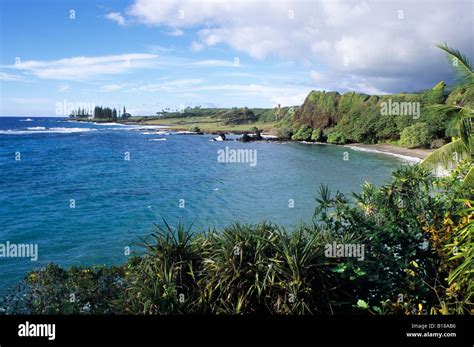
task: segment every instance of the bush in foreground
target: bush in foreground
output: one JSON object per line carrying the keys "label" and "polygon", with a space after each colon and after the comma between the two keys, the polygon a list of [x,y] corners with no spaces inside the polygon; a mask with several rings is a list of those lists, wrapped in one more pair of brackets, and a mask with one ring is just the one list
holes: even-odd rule
{"label": "bush in foreground", "polygon": [[[165,223],[156,229],[143,244],[146,253],[140,257],[134,257],[120,267],[75,267],[64,270],[53,264],[30,273],[13,294],[2,299],[0,306],[7,314],[22,313],[45,314],[54,313],[111,314],[356,314],[367,312],[378,314],[459,314],[471,312],[473,289],[472,281],[473,187],[466,187],[460,179],[470,167],[468,161],[452,173],[450,178],[437,179],[420,166],[405,166],[394,172],[391,182],[378,188],[368,183],[351,199],[338,192],[332,193],[322,185],[316,199],[317,207],[312,221],[289,232],[274,224],[263,222],[256,225],[235,224],[220,231],[212,230],[196,234],[180,225],[174,228]],[[356,245],[364,247],[362,253],[341,256],[327,251],[333,245]]]}

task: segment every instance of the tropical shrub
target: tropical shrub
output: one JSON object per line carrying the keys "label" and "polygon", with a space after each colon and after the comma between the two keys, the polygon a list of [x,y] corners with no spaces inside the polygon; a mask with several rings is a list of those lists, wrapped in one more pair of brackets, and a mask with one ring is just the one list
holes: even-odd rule
{"label": "tropical shrub", "polygon": [[[0,301],[0,313],[67,314],[353,314],[364,312],[376,314],[462,314],[471,312],[473,288],[472,279],[473,267],[472,250],[474,186],[467,190],[461,179],[470,168],[470,161],[465,161],[447,178],[437,178],[421,165],[403,166],[394,172],[390,182],[380,187],[365,183],[361,192],[350,199],[339,192],[332,194],[327,186],[321,186],[316,198],[316,206],[313,220],[288,232],[276,225],[264,222],[255,225],[235,224],[221,230],[196,233],[179,225],[174,229],[164,222],[143,242],[144,254],[118,267],[73,267],[65,270],[53,264],[31,272],[17,289]],[[327,254],[328,245],[358,245],[362,251],[356,256]]]}
{"label": "tropical shrub", "polygon": [[317,128],[312,131],[311,138],[312,141],[316,141],[318,142],[323,140],[323,133],[321,129]]}
{"label": "tropical shrub", "polygon": [[311,140],[312,132],[313,132],[312,128],[307,125],[302,125],[298,130],[291,138],[292,140],[297,141],[309,141]]}
{"label": "tropical shrub", "polygon": [[192,126],[194,127],[190,127],[189,131],[192,132],[200,133],[201,131],[201,129],[197,126]]}
{"label": "tropical shrub", "polygon": [[285,126],[281,126],[277,128],[277,136],[278,138],[284,140],[290,140],[293,134],[293,130],[291,127]]}
{"label": "tropical shrub", "polygon": [[186,312],[190,313],[194,311],[198,301],[198,294],[197,285],[193,273],[199,268],[201,258],[199,248],[195,247],[190,229],[185,229],[182,225],[172,228],[164,221],[165,227],[157,226],[155,231],[149,237],[151,241],[147,240],[142,244],[145,250],[145,254],[139,262],[129,263],[125,278],[126,286],[120,307],[125,313],[140,314],[173,314]]}
{"label": "tropical shrub", "polygon": [[446,167],[451,165],[456,166],[461,159],[467,158],[471,164],[471,168],[463,179],[466,186],[474,186],[474,167],[472,163],[474,156],[474,134],[472,130],[472,121],[474,117],[474,70],[469,61],[462,53],[444,44],[437,46],[444,51],[449,62],[456,61],[458,64],[452,64],[456,71],[459,85],[448,98],[446,105],[437,105],[430,107],[440,116],[450,118],[447,128],[447,134],[456,136],[453,141],[437,149],[424,159],[422,164],[427,167],[437,170],[439,165]]}
{"label": "tropical shrub", "polygon": [[341,132],[337,131],[331,131],[333,132],[329,133],[327,140],[328,143],[335,144],[345,144],[347,141],[345,137]]}
{"label": "tropical shrub", "polygon": [[409,148],[424,147],[430,144],[432,138],[430,134],[428,126],[424,123],[417,123],[404,129],[401,133],[400,140],[400,144]]}
{"label": "tropical shrub", "polygon": [[102,266],[84,267],[75,267],[65,270],[54,264],[47,264],[46,266],[27,275],[23,283],[19,284],[10,294],[0,300],[0,307],[4,306],[0,311],[9,314],[71,314],[75,313],[86,314],[92,313],[97,314],[109,314],[118,313],[115,303],[119,298],[123,289],[124,267],[120,266],[106,267]]}

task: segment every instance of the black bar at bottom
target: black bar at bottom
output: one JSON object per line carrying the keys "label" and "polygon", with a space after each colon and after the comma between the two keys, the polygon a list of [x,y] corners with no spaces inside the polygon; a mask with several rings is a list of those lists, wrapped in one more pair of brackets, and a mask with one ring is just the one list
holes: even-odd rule
{"label": "black bar at bottom", "polygon": [[[152,342],[162,344],[231,344],[235,343],[274,344],[308,344],[323,343],[327,344],[368,345],[427,345],[472,346],[474,333],[468,330],[468,326],[473,326],[472,316],[0,316],[0,346],[23,344],[81,344],[85,343],[110,344],[125,344],[136,345]],[[54,340],[50,340],[46,337],[19,336],[19,326],[23,323],[26,331],[27,322],[31,330],[31,324],[55,324],[55,333]]]}

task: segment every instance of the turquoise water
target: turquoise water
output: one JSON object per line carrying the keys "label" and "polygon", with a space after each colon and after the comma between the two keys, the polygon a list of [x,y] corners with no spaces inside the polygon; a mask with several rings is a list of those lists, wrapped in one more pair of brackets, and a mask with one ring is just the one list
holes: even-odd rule
{"label": "turquoise water", "polygon": [[[73,123],[54,118],[32,118],[31,122],[23,118],[0,118],[0,243],[38,243],[39,260],[34,262],[27,258],[0,258],[0,291],[17,282],[30,269],[52,261],[64,266],[86,264],[109,264],[125,262],[124,247],[129,246],[134,250],[140,250],[134,244],[164,218],[172,225],[182,222],[197,231],[210,227],[222,227],[236,221],[253,223],[266,219],[289,227],[310,220],[315,206],[314,195],[321,182],[345,193],[358,190],[365,179],[380,185],[388,180],[391,172],[403,162],[381,154],[359,152],[336,146],[268,142],[242,143],[233,141],[211,142],[212,136],[158,135],[136,126],[104,125]],[[247,163],[218,163],[217,151],[227,146],[231,149],[257,149],[257,165],[252,167]],[[289,208],[289,199],[294,199],[294,208]],[[349,160],[343,160],[344,152],[349,153]],[[14,160],[18,151],[22,160]],[[75,208],[71,208],[71,199],[75,200]],[[125,160],[126,152],[130,154],[130,160]]]}

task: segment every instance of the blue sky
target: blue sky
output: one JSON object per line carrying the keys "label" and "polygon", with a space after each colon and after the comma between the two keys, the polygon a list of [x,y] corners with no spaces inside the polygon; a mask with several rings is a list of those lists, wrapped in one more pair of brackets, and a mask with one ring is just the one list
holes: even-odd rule
{"label": "blue sky", "polygon": [[148,115],[165,108],[178,108],[197,105],[227,107],[236,106],[267,107],[300,104],[311,90],[355,91],[374,94],[419,90],[430,87],[441,80],[453,81],[452,72],[435,43],[446,42],[473,57],[473,36],[472,1],[462,1],[446,5],[443,1],[428,1],[413,5],[408,1],[379,2],[347,0],[339,1],[241,1],[143,0],[117,1],[1,0],[0,5],[1,32],[0,69],[0,115],[56,115],[58,103],[83,103],[116,107],[126,106],[133,115]]}

